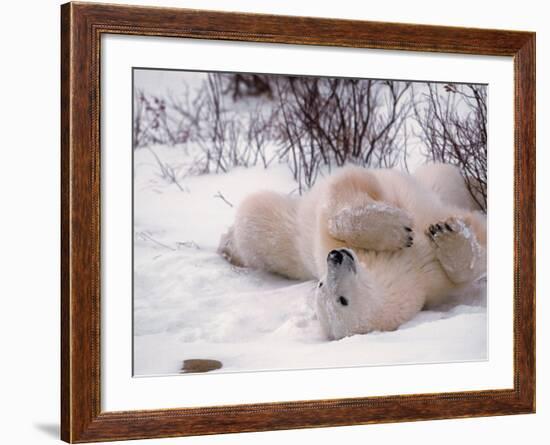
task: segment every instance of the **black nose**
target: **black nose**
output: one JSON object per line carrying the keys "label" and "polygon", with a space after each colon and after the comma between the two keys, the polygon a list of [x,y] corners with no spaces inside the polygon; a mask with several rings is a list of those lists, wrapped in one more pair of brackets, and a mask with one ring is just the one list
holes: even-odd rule
{"label": "black nose", "polygon": [[343,261],[344,257],[342,253],[340,251],[336,250],[332,250],[328,255],[327,260],[333,263],[334,264],[341,264]]}

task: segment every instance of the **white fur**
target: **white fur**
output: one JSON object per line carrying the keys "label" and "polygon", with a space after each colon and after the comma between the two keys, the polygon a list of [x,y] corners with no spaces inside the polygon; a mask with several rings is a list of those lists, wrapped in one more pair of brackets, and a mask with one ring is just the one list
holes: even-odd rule
{"label": "white fur", "polygon": [[[424,306],[440,302],[485,273],[486,230],[485,215],[475,210],[475,202],[470,198],[463,179],[456,168],[448,165],[436,164],[422,167],[414,176],[387,168],[378,170],[349,167],[319,182],[302,198],[291,198],[267,191],[252,194],[238,208],[234,225],[221,241],[220,252],[236,265],[263,269],[299,280],[318,279],[320,284],[316,293],[317,314],[328,338],[335,339],[350,335],[378,330],[393,330],[416,315]],[[343,254],[341,264],[329,259],[329,253],[336,250]]]}

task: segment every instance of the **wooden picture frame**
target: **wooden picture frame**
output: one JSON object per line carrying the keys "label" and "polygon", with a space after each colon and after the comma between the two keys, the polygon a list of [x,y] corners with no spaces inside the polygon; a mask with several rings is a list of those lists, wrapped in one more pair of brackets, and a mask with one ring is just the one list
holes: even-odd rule
{"label": "wooden picture frame", "polygon": [[[68,3],[61,6],[61,197],[62,201],[61,288],[61,438],[68,442],[86,442],[329,426],[530,413],[535,412],[535,33],[524,32],[296,17],[83,3]],[[100,249],[100,75],[101,39],[102,34],[119,34],[259,42],[502,56],[513,56],[515,74],[514,273],[514,389],[290,402],[124,412],[102,412],[100,400],[100,308],[101,304]]]}

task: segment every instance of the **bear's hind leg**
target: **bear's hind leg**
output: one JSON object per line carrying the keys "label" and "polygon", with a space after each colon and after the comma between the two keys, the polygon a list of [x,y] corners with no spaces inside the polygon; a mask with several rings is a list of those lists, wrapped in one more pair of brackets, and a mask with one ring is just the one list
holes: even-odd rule
{"label": "bear's hind leg", "polygon": [[420,167],[415,171],[414,176],[419,182],[436,193],[445,204],[456,207],[472,211],[476,210],[480,210],[480,206],[472,196],[461,173],[459,168],[451,164],[437,163],[432,164],[426,164]]}
{"label": "bear's hind leg", "polygon": [[[296,218],[296,201],[287,196],[268,191],[253,193],[238,206],[232,231],[225,243],[225,251],[230,253],[232,263],[236,259],[238,264],[244,266],[276,273],[292,279],[307,279],[311,278],[305,269],[300,253],[297,247],[298,229]],[[224,253],[223,247],[220,252]]]}
{"label": "bear's hind leg", "polygon": [[486,236],[484,223],[475,213],[462,218],[456,217],[451,217],[443,221],[430,225],[425,232],[428,238],[433,242],[436,256],[451,281],[458,285],[467,284],[481,277],[486,271]]}

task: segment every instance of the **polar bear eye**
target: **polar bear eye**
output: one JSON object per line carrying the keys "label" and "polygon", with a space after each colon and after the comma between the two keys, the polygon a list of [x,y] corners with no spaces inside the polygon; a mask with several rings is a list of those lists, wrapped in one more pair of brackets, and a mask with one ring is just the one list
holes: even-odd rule
{"label": "polar bear eye", "polygon": [[345,297],[341,296],[340,296],[337,301],[343,306],[347,306],[349,303],[347,299]]}
{"label": "polar bear eye", "polygon": [[323,285],[323,282],[321,282],[323,281],[319,282],[318,286],[320,289]]}

